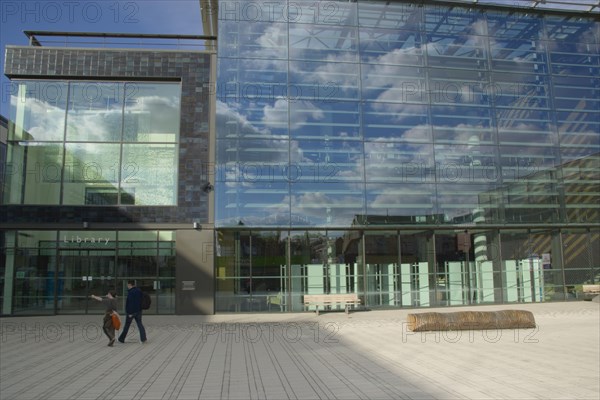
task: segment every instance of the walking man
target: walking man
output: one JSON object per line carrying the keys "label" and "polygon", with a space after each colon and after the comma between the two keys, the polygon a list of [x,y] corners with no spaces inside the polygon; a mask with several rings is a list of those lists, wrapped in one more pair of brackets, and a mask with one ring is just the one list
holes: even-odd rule
{"label": "walking man", "polygon": [[126,320],[122,331],[118,339],[119,343],[124,343],[132,320],[135,319],[140,335],[140,339],[142,343],[145,343],[147,339],[145,329],[142,323],[142,291],[135,285],[135,281],[129,280],[127,284],[128,288],[128,293],[126,301]]}

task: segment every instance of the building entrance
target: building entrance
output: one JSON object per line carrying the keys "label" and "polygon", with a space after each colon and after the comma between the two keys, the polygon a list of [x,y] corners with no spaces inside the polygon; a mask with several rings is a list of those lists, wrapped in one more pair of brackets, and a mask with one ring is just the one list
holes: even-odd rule
{"label": "building entrance", "polygon": [[128,280],[136,281],[137,286],[148,292],[153,300],[151,308],[145,312],[151,314],[173,314],[175,310],[175,272],[176,268],[175,243],[175,231],[11,231],[0,233],[0,238],[4,239],[3,258],[0,258],[0,302],[3,315],[100,314],[105,311],[98,301],[91,299],[89,295],[105,296],[111,288],[117,292],[118,310],[124,310]]}
{"label": "building entrance", "polygon": [[52,285],[57,284],[56,291],[48,289],[48,293],[56,293],[56,305],[57,313],[96,314],[104,311],[99,302],[90,298],[91,294],[103,296],[111,289],[115,289],[116,285],[115,279],[115,250],[110,250],[59,250],[57,279],[49,279],[48,284]]}

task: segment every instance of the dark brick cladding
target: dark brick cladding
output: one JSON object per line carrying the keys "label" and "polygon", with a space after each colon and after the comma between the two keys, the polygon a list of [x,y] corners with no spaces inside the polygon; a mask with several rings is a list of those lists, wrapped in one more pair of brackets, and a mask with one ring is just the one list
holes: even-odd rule
{"label": "dark brick cladding", "polygon": [[156,206],[58,206],[0,205],[0,223],[18,224],[23,223],[78,223],[82,221],[105,223],[188,223],[195,221],[205,224],[208,220],[208,196],[202,189],[207,180],[209,141],[209,106],[197,107],[198,103],[209,105],[211,87],[210,80],[210,70],[211,54],[206,52],[132,50],[101,49],[79,49],[6,46],[5,75],[12,79],[73,79],[143,81],[180,80],[182,85],[178,189],[178,205],[169,207]]}

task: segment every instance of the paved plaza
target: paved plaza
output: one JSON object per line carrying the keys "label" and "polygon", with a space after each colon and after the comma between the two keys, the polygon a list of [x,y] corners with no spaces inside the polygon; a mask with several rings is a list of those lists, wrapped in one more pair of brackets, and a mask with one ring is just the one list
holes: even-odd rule
{"label": "paved plaza", "polygon": [[[0,400],[99,399],[459,399],[598,399],[600,395],[600,302],[580,301],[565,303],[522,304],[435,309],[341,312],[287,314],[283,313],[203,316],[144,316],[149,342],[140,344],[138,330],[131,330],[125,343],[109,347],[100,327],[101,316],[13,317],[0,319]],[[534,329],[414,333],[407,329],[406,315],[417,312],[491,311],[517,309],[533,311],[538,326]]]}

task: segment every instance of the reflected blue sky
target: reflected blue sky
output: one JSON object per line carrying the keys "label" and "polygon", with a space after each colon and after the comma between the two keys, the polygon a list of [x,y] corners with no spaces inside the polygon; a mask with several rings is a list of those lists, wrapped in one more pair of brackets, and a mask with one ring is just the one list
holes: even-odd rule
{"label": "reflected blue sky", "polygon": [[[561,165],[561,135],[573,137],[568,146],[593,151],[599,146],[599,135],[591,133],[600,129],[598,90],[600,86],[597,24],[586,18],[516,12],[492,9],[485,12],[463,7],[450,8],[437,4],[415,7],[403,2],[330,3],[294,16],[288,26],[276,18],[276,11],[240,25],[237,13],[222,16],[219,31],[229,39],[219,46],[218,167],[236,174],[217,173],[222,186],[217,191],[217,224],[230,225],[242,220],[248,225],[293,225],[295,217],[314,226],[349,226],[357,215],[442,215],[442,224],[464,218],[486,201],[486,222],[501,222],[506,218],[495,211],[508,206],[520,215],[543,206],[554,219],[560,179],[555,170]],[[295,171],[295,175],[267,172],[276,164],[274,171]],[[522,195],[507,194],[516,188]]]}
{"label": "reflected blue sky", "polygon": [[[456,175],[474,186],[472,175],[501,177],[508,181],[540,169],[554,167],[564,160],[576,160],[598,146],[599,30],[587,18],[553,15],[528,14],[527,8],[568,8],[575,11],[598,13],[597,1],[478,0],[482,5],[491,3],[524,8],[522,12],[508,12],[498,7],[481,14],[477,8],[455,7],[450,14],[442,3],[471,5],[477,2],[456,0],[416,8],[405,2],[390,2],[382,19],[381,2],[335,2],[293,1],[297,14],[288,14],[288,20],[249,21],[240,24],[238,10],[268,2],[226,1],[233,13],[221,15],[217,117],[219,145],[217,177],[222,180],[223,218],[235,221],[258,210],[278,209],[290,218],[299,213],[303,221],[320,211],[325,224],[346,224],[352,212],[367,213],[372,204],[390,204],[386,193],[400,193],[390,183],[416,172],[426,180],[416,192],[443,198],[427,187],[435,173],[456,185]],[[74,31],[201,34],[201,21],[199,0],[130,2],[80,2],[72,14],[56,8],[64,3],[44,2],[2,2],[1,44],[27,44],[23,29]],[[1,114],[7,115],[7,100],[12,89],[3,76]],[[261,194],[274,193],[269,202],[253,200]],[[309,207],[319,195],[322,207]],[[247,194],[251,198],[246,206],[241,198]],[[449,206],[461,199],[443,200]],[[308,187],[315,178],[321,186]],[[371,191],[383,197],[370,199]],[[253,163],[262,163],[259,173]],[[335,183],[336,189],[325,189]]]}

